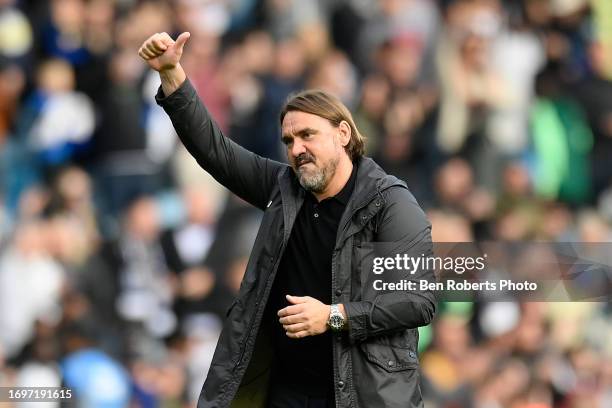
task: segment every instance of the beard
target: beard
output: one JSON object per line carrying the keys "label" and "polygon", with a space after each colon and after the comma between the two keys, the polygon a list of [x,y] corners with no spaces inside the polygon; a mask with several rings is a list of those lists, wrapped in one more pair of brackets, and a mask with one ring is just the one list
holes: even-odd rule
{"label": "beard", "polygon": [[[315,157],[308,153],[304,153],[296,158],[294,166],[294,170],[302,187],[309,191],[316,193],[320,193],[324,191],[335,172],[340,159],[338,156],[333,157],[319,167],[315,163]],[[311,166],[306,166],[305,163],[311,163]]]}

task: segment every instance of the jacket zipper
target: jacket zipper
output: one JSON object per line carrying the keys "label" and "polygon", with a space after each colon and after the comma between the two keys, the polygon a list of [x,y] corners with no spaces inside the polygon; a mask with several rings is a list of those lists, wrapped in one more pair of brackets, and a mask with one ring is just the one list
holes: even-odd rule
{"label": "jacket zipper", "polygon": [[[344,236],[347,229],[350,224],[350,221],[357,212],[368,205],[377,194],[381,194],[377,187],[377,193],[370,196],[355,208],[345,222],[342,228],[341,242],[344,242],[346,238]],[[338,255],[339,251],[338,243],[336,243],[332,257],[332,267],[331,274],[332,284],[331,290],[332,300],[335,297],[336,285],[335,275]],[[338,335],[340,334],[334,333],[332,342],[334,381],[335,383],[339,377],[337,365],[338,365],[337,348],[335,342]],[[337,390],[337,384],[333,383],[334,393],[334,404],[337,408],[340,400]],[[347,385],[348,382],[344,384]]]}
{"label": "jacket zipper", "polygon": [[[253,326],[255,322],[259,322],[262,314],[265,308],[260,307],[261,303],[259,301],[257,308],[255,318],[250,322],[249,327],[247,333],[247,337],[245,341],[244,346],[241,351],[239,358],[234,368],[233,372],[236,372],[239,368],[245,355],[248,343],[251,338],[253,330]],[[276,275],[277,269],[281,259],[281,256],[277,256],[284,251],[287,242],[283,242],[278,250],[276,255],[276,259],[273,265],[272,272],[264,289],[263,297],[267,299],[270,291],[273,284],[274,279],[270,278],[272,274]],[[260,327],[258,325],[257,329]]]}
{"label": "jacket zipper", "polygon": [[[362,201],[352,212],[345,222],[342,228],[341,242],[345,241],[347,237],[343,237],[349,225],[351,220],[356,213],[367,206],[378,195],[382,201],[382,192],[389,188],[399,184],[393,184],[382,190],[378,187],[375,194],[372,194]],[[338,242],[337,242],[333,252],[332,259],[332,299],[334,299],[336,289],[335,281],[336,263],[337,255],[339,252]],[[338,377],[338,371],[337,367],[338,363],[336,345],[332,342],[333,360],[334,382]],[[336,408],[339,401],[336,384],[334,384],[334,401]],[[344,385],[348,385],[347,381]],[[352,380],[351,382],[351,389],[352,387]]]}
{"label": "jacket zipper", "polygon": [[[257,331],[259,328],[260,320],[261,316],[265,310],[265,306],[262,308],[259,301],[255,314],[255,318],[249,324],[246,338],[238,359],[237,362],[232,370],[232,373],[236,373],[243,360],[245,354],[247,350],[248,344],[251,338],[253,330],[253,325],[258,321]],[[276,257],[270,274],[266,283],[266,287],[264,289],[263,296],[266,300],[266,305],[268,300],[269,294],[274,281],[271,277],[272,275],[276,276],[278,266],[282,257],[281,255],[286,247],[289,237],[289,236],[285,238],[284,230],[283,233],[283,238],[280,246],[275,255]],[[279,191],[282,200],[282,187]]]}

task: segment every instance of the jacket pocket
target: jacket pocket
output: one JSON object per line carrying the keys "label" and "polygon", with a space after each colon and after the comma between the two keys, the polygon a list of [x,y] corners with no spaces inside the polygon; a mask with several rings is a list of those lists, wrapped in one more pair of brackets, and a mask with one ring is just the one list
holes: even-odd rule
{"label": "jacket pocket", "polygon": [[382,342],[376,341],[369,341],[363,342],[359,345],[363,354],[368,361],[380,367],[389,372],[394,372],[418,368],[419,365],[417,353],[413,348],[400,347],[390,344],[390,342]]}

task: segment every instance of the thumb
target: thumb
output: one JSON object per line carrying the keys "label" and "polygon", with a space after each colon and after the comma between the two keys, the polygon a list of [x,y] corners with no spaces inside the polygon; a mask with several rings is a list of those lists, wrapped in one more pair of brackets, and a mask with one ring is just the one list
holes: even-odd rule
{"label": "thumb", "polygon": [[180,34],[175,43],[176,48],[180,51],[182,51],[184,46],[189,38],[190,38],[190,33],[188,32],[182,32],[184,33]]}
{"label": "thumb", "polygon": [[286,295],[286,298],[290,303],[295,304],[306,303],[308,299],[307,298],[307,297],[294,296],[290,295]]}

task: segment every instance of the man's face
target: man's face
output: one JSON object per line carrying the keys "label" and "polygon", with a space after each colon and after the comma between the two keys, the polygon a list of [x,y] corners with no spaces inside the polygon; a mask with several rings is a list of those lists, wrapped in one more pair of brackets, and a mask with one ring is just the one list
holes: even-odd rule
{"label": "man's face", "polygon": [[324,191],[335,172],[342,155],[346,153],[341,143],[341,136],[338,128],[334,127],[327,119],[311,114],[298,111],[290,111],[285,115],[282,125],[282,141],[287,147],[287,153],[289,162],[298,177],[300,183],[305,189],[317,193]]}

